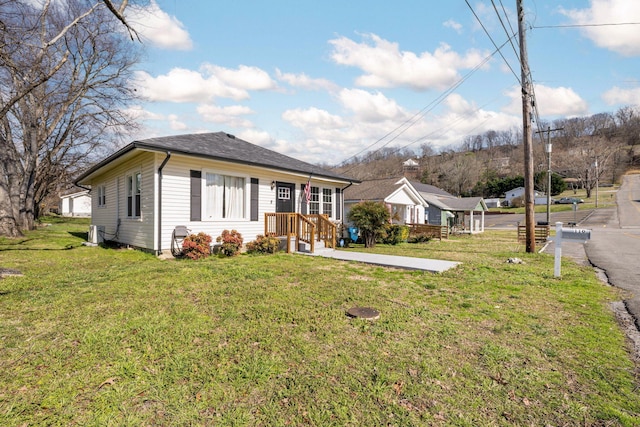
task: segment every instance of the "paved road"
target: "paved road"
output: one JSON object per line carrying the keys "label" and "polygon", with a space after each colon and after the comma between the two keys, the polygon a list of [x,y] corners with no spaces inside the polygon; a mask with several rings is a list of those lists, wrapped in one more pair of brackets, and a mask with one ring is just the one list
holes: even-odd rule
{"label": "paved road", "polygon": [[640,327],[640,175],[630,175],[623,178],[623,182],[617,194],[617,209],[610,209],[596,210],[594,214],[587,219],[579,226],[592,229],[592,239],[585,247],[586,254],[591,264],[603,270],[611,284],[622,289],[629,291],[629,297],[624,301],[628,310],[635,319],[636,325]]}

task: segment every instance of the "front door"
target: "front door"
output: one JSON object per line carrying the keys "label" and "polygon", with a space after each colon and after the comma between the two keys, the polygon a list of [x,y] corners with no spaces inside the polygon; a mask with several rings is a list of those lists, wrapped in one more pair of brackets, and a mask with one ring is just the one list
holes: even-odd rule
{"label": "front door", "polygon": [[295,212],[295,184],[282,182],[276,182],[276,212]]}

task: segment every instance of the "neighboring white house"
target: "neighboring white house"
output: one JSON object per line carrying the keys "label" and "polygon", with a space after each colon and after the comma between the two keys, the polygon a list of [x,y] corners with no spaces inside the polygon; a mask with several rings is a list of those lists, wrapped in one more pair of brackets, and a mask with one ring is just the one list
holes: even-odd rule
{"label": "neighboring white house", "polygon": [[485,203],[488,208],[498,208],[502,206],[501,203],[501,199],[497,198],[490,198],[488,199],[484,199]]}
{"label": "neighboring white house", "polygon": [[402,178],[389,178],[377,180],[363,181],[358,186],[345,189],[344,195],[345,203],[345,218],[353,205],[363,200],[384,202],[392,214],[394,223],[406,224],[410,223],[439,225],[446,226],[457,226],[461,231],[469,233],[478,233],[484,231],[484,213],[488,208],[481,197],[456,197],[445,191],[434,186]]}
{"label": "neighboring white house", "polygon": [[397,224],[418,223],[422,224],[426,223],[426,208],[428,205],[406,178],[386,178],[382,179],[363,181],[359,185],[346,188],[344,194],[344,199],[345,217],[347,216],[352,206],[362,201],[375,201],[384,203],[391,214],[392,222]]}
{"label": "neighboring white house", "polygon": [[484,232],[485,226],[485,213],[488,209],[482,197],[457,197],[437,187],[428,184],[424,184],[417,181],[411,181],[412,185],[429,205],[428,210],[428,223],[434,225],[448,226],[452,228],[455,226],[460,232],[473,234]]}
{"label": "neighboring white house", "polygon": [[91,216],[91,197],[88,190],[83,190],[83,191],[67,194],[60,197],[60,204],[59,211],[61,215],[69,217],[74,216],[83,217],[87,217]]}
{"label": "neighboring white house", "polygon": [[169,250],[173,241],[172,234],[176,227],[185,226],[194,233],[205,232],[215,239],[224,229],[240,231],[246,243],[256,239],[257,235],[265,234],[267,214],[276,213],[319,214],[336,224],[342,220],[343,204],[343,189],[359,182],[311,164],[277,153],[222,132],[182,135],[155,138],[133,142],[88,170],[78,178],[77,184],[92,187],[92,225],[99,228],[105,239],[152,251],[158,254]]}
{"label": "neighboring white house", "polygon": [[[517,187],[505,193],[505,199],[508,206],[512,206],[512,200],[521,196],[524,200],[525,188],[523,187]],[[546,194],[542,192],[534,191],[534,205],[545,205],[547,202],[547,198]]]}

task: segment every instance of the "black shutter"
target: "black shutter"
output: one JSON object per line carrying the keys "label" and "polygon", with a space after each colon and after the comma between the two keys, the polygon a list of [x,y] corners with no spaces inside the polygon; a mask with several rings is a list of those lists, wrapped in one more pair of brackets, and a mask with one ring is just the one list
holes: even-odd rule
{"label": "black shutter", "polygon": [[342,192],[341,188],[337,188],[335,189],[336,197],[335,209],[336,209],[335,215],[335,219],[337,220],[341,220],[342,216]]}
{"label": "black shutter", "polygon": [[190,221],[201,221],[201,194],[202,184],[201,180],[202,176],[202,171],[192,170],[190,172]]}
{"label": "black shutter", "polygon": [[259,182],[258,178],[251,178],[250,209],[250,221],[259,221]]}

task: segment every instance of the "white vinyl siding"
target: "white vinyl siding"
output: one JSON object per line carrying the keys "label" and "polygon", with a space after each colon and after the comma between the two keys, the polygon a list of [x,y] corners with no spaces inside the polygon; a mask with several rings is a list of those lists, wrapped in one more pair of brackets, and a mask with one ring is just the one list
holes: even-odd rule
{"label": "white vinyl siding", "polygon": [[[276,211],[276,188],[271,186],[271,182],[287,182],[295,185],[295,193],[289,194],[295,201],[295,211],[300,212],[302,198],[300,192],[303,184],[307,182],[309,176],[298,176],[258,167],[173,154],[162,170],[162,221],[154,216],[156,193],[159,187],[158,169],[166,157],[165,153],[142,152],[114,166],[108,171],[92,180],[92,187],[105,186],[106,206],[97,210],[98,203],[97,191],[92,192],[93,213],[92,224],[105,226],[105,235],[110,239],[135,247],[157,250],[158,226],[161,226],[161,250],[170,250],[173,229],[178,225],[185,226],[194,233],[204,232],[212,236],[214,240],[225,230],[236,230],[241,233],[246,243],[256,239],[257,235],[264,234],[264,214]],[[236,218],[229,217],[209,219],[204,216],[206,200],[205,189],[206,173],[244,178],[243,214]],[[140,217],[127,217],[127,176],[132,176],[140,172]],[[191,171],[200,171],[202,183],[202,220],[191,220]],[[345,184],[341,182],[319,182],[319,195],[323,188],[332,188]]]}
{"label": "white vinyl siding", "polygon": [[[91,224],[105,226],[105,239],[110,240],[140,248],[154,249],[154,179],[155,161],[153,153],[140,153],[128,161],[113,168],[104,174],[93,179],[91,185],[96,188],[104,185],[106,205],[98,210],[98,192],[93,192],[92,202],[93,208]],[[127,217],[127,176],[132,176],[136,173],[140,173],[139,217]]]}

